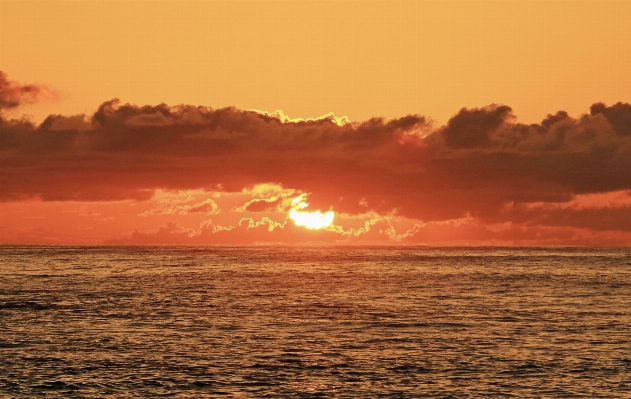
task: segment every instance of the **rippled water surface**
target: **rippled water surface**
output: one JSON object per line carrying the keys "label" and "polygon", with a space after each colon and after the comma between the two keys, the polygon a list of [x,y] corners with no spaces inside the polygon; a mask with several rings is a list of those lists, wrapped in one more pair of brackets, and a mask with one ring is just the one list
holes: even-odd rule
{"label": "rippled water surface", "polygon": [[349,398],[394,397],[409,398],[428,397],[455,398],[504,397],[527,398],[556,397],[614,398],[631,397],[631,249],[539,248],[358,248],[272,247],[238,248],[144,247],[26,247],[0,246],[0,397],[30,398],[35,397],[332,397]]}

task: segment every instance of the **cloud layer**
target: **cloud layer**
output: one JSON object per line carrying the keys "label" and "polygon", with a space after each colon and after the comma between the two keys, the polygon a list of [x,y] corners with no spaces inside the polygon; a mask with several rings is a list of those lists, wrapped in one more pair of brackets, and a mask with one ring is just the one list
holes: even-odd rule
{"label": "cloud layer", "polygon": [[[573,118],[563,111],[553,112],[538,124],[518,124],[510,106],[496,105],[458,111],[444,126],[437,126],[430,118],[416,114],[390,120],[378,118],[352,123],[333,115],[311,120],[292,120],[281,113],[269,114],[232,108],[215,109],[197,106],[139,106],[121,103],[116,99],[103,103],[93,115],[50,115],[39,127],[25,120],[0,119],[0,201],[19,201],[24,199],[98,201],[150,198],[156,189],[200,189],[235,192],[264,182],[309,193],[313,209],[332,210],[352,215],[375,212],[381,215],[394,214],[428,223],[470,217],[489,223],[530,222],[548,226],[569,226],[600,230],[630,230],[621,220],[631,220],[631,208],[628,202],[616,207],[568,208],[528,204],[564,204],[580,196],[631,190],[631,103],[593,104],[588,114]],[[37,97],[38,88],[11,83],[0,73],[0,107],[11,108]],[[281,204],[280,198],[251,200],[243,209],[253,212],[275,209]],[[186,208],[166,208],[160,212],[215,212],[213,201]]]}

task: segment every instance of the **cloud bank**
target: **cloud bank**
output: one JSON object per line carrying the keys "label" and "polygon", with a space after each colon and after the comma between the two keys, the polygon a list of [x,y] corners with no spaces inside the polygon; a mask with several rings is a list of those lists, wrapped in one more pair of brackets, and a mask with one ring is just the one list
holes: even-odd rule
{"label": "cloud bank", "polygon": [[[233,108],[214,109],[200,106],[159,104],[155,106],[123,104],[116,99],[103,103],[93,115],[51,115],[39,125],[3,117],[0,121],[0,202],[39,199],[45,201],[104,201],[151,198],[155,190],[201,189],[235,192],[266,182],[309,193],[312,207],[354,215],[374,212],[381,215],[392,214],[429,223],[470,217],[488,224],[531,223],[552,227],[567,226],[597,230],[631,230],[625,220],[631,220],[631,203],[623,201],[613,207],[604,199],[601,206],[583,207],[561,206],[589,195],[627,195],[631,189],[631,103],[593,104],[586,115],[573,117],[562,111],[552,112],[538,124],[520,124],[507,104],[460,110],[442,127],[426,116],[412,115],[390,120],[377,117],[359,123],[329,115],[320,119],[292,120],[280,112],[270,114]],[[38,88],[11,83],[0,73],[0,106],[10,109],[35,98]],[[251,200],[243,209],[257,213],[279,207],[280,198]],[[217,207],[210,202],[187,208],[165,208],[164,212],[215,212]]]}

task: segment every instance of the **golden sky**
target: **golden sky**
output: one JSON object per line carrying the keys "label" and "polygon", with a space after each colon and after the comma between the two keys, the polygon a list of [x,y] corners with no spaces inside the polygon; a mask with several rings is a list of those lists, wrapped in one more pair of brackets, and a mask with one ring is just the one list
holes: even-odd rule
{"label": "golden sky", "polygon": [[[0,243],[234,243],[314,241],[399,243],[631,245],[631,227],[620,221],[631,220],[631,105],[631,1],[570,1],[1,1],[0,5],[1,141]],[[311,210],[336,211],[336,218],[329,230],[307,230],[286,220],[293,198],[304,193]],[[332,118],[294,123],[286,118],[315,118],[332,112],[350,122],[336,124]]]}
{"label": "golden sky", "polygon": [[101,102],[114,98],[136,104],[193,104],[273,111],[279,108],[292,117],[314,117],[331,112],[359,121],[378,116],[392,118],[418,112],[444,123],[462,107],[479,107],[494,103],[510,105],[521,122],[539,122],[548,114],[562,109],[575,116],[586,112],[593,102],[613,103],[628,100],[631,83],[631,2],[581,1],[234,1],[1,1],[0,6],[0,65],[15,81],[47,83],[61,92],[60,102],[24,109],[40,120],[49,113],[92,113]]}

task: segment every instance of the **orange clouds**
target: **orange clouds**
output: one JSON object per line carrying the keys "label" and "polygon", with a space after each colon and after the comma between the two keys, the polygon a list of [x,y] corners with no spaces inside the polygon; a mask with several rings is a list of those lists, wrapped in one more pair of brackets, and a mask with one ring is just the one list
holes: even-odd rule
{"label": "orange clouds", "polygon": [[[310,193],[311,207],[351,215],[396,215],[416,222],[414,230],[392,233],[383,225],[381,236],[398,242],[432,242],[438,236],[457,241],[479,238],[501,241],[511,233],[516,241],[524,231],[534,232],[532,242],[547,235],[562,237],[569,231],[618,232],[625,238],[631,213],[628,201],[616,206],[605,198],[599,207],[560,206],[590,195],[606,195],[631,189],[631,104],[593,104],[589,114],[574,118],[561,111],[549,115],[539,124],[518,124],[509,106],[501,105],[459,110],[444,126],[437,126],[427,116],[411,115],[387,121],[380,117],[353,123],[331,115],[316,119],[293,120],[278,112],[273,114],[235,109],[180,105],[135,106],[114,100],[103,103],[92,116],[50,115],[39,127],[25,120],[0,119],[1,168],[0,201],[9,202],[38,199],[46,201],[86,201],[149,200],[157,190],[205,190],[209,192],[241,192],[262,183],[273,183],[280,191],[253,196],[241,206],[225,209],[212,199],[164,199],[142,215],[165,215],[214,214],[231,211],[272,213],[285,209],[289,193]],[[154,234],[135,232],[133,242],[177,242],[206,243],[237,242],[236,235],[269,241],[292,241],[302,231],[277,220],[283,227],[242,226],[235,222],[232,229],[219,230],[207,226],[195,231],[182,230],[173,221]],[[21,101],[20,87],[26,95],[35,89],[4,82],[1,103],[8,107]],[[490,227],[508,224],[518,227],[503,230]],[[337,233],[329,231],[316,237],[328,239]],[[458,225],[448,224],[455,220],[470,220]],[[628,242],[609,238],[605,242]]]}

